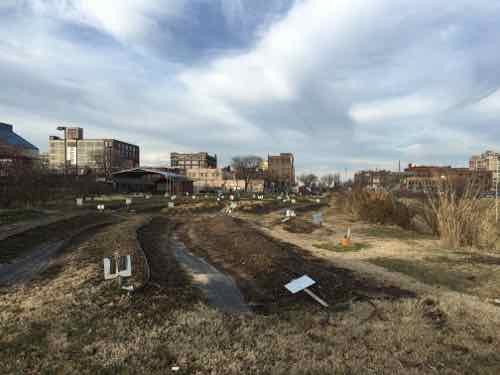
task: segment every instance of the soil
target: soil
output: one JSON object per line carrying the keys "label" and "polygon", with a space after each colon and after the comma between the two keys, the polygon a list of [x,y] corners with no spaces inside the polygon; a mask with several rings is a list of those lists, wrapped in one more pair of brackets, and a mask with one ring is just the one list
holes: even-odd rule
{"label": "soil", "polygon": [[249,305],[258,306],[258,310],[265,313],[272,313],[282,310],[311,305],[311,299],[304,293],[292,295],[283,286],[293,279],[306,274],[318,282],[311,289],[332,305],[340,304],[354,300],[364,300],[376,298],[385,299],[394,299],[414,297],[415,293],[392,286],[379,285],[376,281],[355,276],[351,271],[337,267],[328,261],[314,256],[309,252],[291,244],[278,241],[259,231],[243,220],[224,216],[215,217],[198,217],[183,223],[179,229],[180,237],[192,252],[207,259],[214,266],[225,271],[233,277]]}
{"label": "soil", "polygon": [[74,217],[53,223],[44,226],[40,226],[30,230],[10,236],[2,240],[0,244],[0,263],[10,263],[15,259],[28,253],[37,246],[47,243],[54,243],[71,237],[81,231],[84,227],[96,224],[110,221],[110,215],[99,213],[94,213],[86,215]]}

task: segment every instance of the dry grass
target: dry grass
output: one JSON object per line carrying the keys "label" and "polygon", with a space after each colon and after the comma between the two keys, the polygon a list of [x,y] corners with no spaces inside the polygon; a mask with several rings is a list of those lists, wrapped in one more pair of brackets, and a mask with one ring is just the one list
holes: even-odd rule
{"label": "dry grass", "polygon": [[353,301],[342,311],[326,311],[309,300],[292,310],[284,309],[278,314],[242,316],[222,314],[193,299],[190,285],[185,283],[183,293],[166,285],[156,291],[148,290],[129,297],[117,291],[114,284],[102,280],[102,257],[116,249],[125,254],[136,245],[135,230],[144,223],[139,217],[128,222],[101,230],[91,239],[67,251],[56,268],[33,283],[14,289],[0,289],[0,373],[125,374],[166,374],[174,365],[180,367],[179,374],[460,374],[498,374],[500,370],[499,344],[500,320],[497,308],[480,303],[469,296],[432,295],[394,301],[378,300],[367,302]]}
{"label": "dry grass", "polygon": [[490,248],[495,245],[497,238],[497,230],[494,219],[494,208],[492,203],[480,199],[476,190],[470,184],[464,191],[459,193],[455,187],[445,183],[439,189],[436,194],[429,194],[428,199],[430,210],[426,210],[431,217],[428,222],[436,226],[443,246],[450,248],[458,248],[464,246],[473,246],[481,248]]}

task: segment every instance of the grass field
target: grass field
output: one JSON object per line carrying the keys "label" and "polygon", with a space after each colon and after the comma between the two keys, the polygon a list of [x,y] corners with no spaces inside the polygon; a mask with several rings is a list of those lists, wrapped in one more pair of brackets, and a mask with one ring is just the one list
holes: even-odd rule
{"label": "grass field", "polygon": [[[255,221],[187,210],[151,214],[122,216],[122,222],[100,229],[83,241],[70,245],[45,272],[31,282],[0,290],[0,373],[151,374],[171,373],[172,366],[178,366],[181,374],[500,374],[500,321],[499,308],[483,302],[483,297],[494,294],[500,282],[493,274],[500,262],[496,254],[460,250],[450,252],[437,247],[435,238],[422,238],[410,245],[403,233],[386,237],[364,235],[370,227],[334,212],[334,220],[325,208],[325,227],[312,233],[288,232],[280,226],[258,228],[257,221],[274,222],[277,212],[245,214],[255,216]],[[235,315],[223,313],[209,305],[177,263],[169,248],[167,238],[176,231],[191,251],[232,276],[253,310],[252,314]],[[135,254],[141,245],[151,262],[152,284],[130,295],[118,289],[115,281],[103,281],[101,259],[114,253]],[[306,273],[318,281],[312,289],[330,304],[330,309],[323,308],[305,294],[291,295],[283,286],[288,280]],[[316,244],[336,245],[332,237],[343,235],[346,223],[352,223],[354,233],[366,247],[359,251],[339,252],[312,246]],[[428,287],[417,292],[403,287],[405,275],[418,279]],[[135,259],[133,269],[138,282],[143,279],[143,262]],[[364,263],[377,266],[377,273],[368,275],[362,272]],[[349,268],[335,264],[341,258]]]}

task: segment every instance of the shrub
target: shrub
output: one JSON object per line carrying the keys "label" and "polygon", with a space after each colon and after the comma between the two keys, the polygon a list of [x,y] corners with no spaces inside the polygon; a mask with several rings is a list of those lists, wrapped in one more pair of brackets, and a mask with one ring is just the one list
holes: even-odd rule
{"label": "shrub", "polygon": [[497,238],[497,230],[494,217],[494,208],[492,203],[480,199],[478,192],[471,184],[462,191],[454,188],[454,186],[448,183],[443,183],[436,191],[428,194],[428,205],[425,210],[428,223],[434,225],[444,246],[452,248],[457,248],[463,246],[475,246],[481,248],[493,246]]}
{"label": "shrub", "polygon": [[342,204],[341,207],[344,211],[353,214],[362,220],[374,223],[383,224],[396,224],[406,229],[410,228],[413,212],[404,204],[400,202],[394,197],[392,193],[382,192],[371,192],[359,189],[343,195],[341,200]]}

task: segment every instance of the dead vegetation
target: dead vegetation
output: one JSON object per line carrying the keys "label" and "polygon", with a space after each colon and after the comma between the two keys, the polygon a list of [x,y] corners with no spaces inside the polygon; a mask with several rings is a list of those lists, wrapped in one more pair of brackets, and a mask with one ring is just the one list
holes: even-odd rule
{"label": "dead vegetation", "polygon": [[[232,267],[254,287],[261,286],[263,295],[280,299],[281,308],[274,313],[245,316],[223,314],[206,306],[193,297],[190,285],[158,271],[160,288],[146,289],[129,297],[116,289],[115,283],[102,281],[102,257],[118,250],[124,255],[136,246],[135,235],[137,228],[145,224],[144,218],[132,217],[127,222],[103,229],[84,242],[76,244],[63,255],[52,278],[46,274],[30,284],[0,291],[0,373],[35,373],[122,374],[137,373],[168,374],[172,366],[179,366],[179,374],[232,374],[241,373],[270,374],[336,373],[439,374],[497,374],[500,368],[500,357],[498,351],[500,324],[496,308],[471,303],[463,297],[445,298],[431,295],[420,298],[387,299],[361,301],[355,298],[342,304],[345,286],[360,291],[349,281],[353,275],[340,269],[324,268],[323,262],[316,263],[294,247],[284,246],[244,227],[240,233],[241,223],[229,218],[218,218],[212,230],[204,223],[199,240],[213,260]],[[316,290],[336,305],[336,309],[326,312],[309,299],[288,297],[288,303],[275,292],[283,290],[280,278],[306,271],[318,278],[321,288]],[[169,263],[169,274],[177,271],[169,250],[157,247],[162,237],[171,231],[170,221],[158,218],[139,231],[139,239],[155,264]],[[217,230],[228,222],[228,231],[223,235]],[[191,218],[179,218],[195,225],[200,224]],[[256,274],[262,266],[264,277]],[[359,280],[363,286],[369,280]]]}
{"label": "dead vegetation", "polygon": [[494,203],[486,202],[479,197],[479,193],[472,185],[468,185],[464,191],[458,191],[453,185],[444,182],[440,187],[437,192],[428,194],[428,201],[429,204],[427,216],[432,217],[428,222],[435,226],[434,231],[439,234],[443,246],[450,248],[457,248],[465,246],[472,246],[480,248],[489,248],[494,247],[497,240],[497,229],[495,221]]}
{"label": "dead vegetation", "polygon": [[345,212],[350,213],[359,219],[372,223],[381,224],[396,224],[408,230],[411,226],[411,222],[414,215],[406,205],[400,202],[394,197],[392,193],[382,192],[371,192],[359,189],[342,193],[340,200],[340,208]]}

